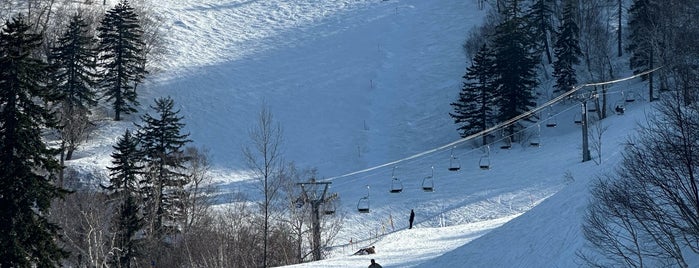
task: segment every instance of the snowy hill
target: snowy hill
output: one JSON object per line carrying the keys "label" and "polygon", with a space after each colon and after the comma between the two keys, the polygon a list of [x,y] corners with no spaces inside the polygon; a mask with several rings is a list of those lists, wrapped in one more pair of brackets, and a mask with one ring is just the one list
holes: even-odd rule
{"label": "snowy hill", "polygon": [[[224,192],[241,191],[252,196],[256,195],[247,178],[241,148],[249,142],[247,130],[254,125],[260,108],[266,102],[284,130],[284,156],[302,167],[318,167],[320,176],[332,182],[331,190],[341,197],[345,222],[329,259],[297,267],[366,267],[372,257],[385,267],[576,267],[575,252],[583,243],[579,228],[587,198],[587,185],[595,176],[614,167],[627,136],[651,108],[640,99],[629,106],[625,116],[613,115],[601,124],[609,127],[603,138],[602,165],[581,161],[580,128],[572,122],[579,109],[578,103],[558,103],[551,108],[557,127],[533,126],[527,130],[530,135],[540,134],[541,146],[535,147],[526,142],[514,144],[510,150],[499,149],[501,141],[488,148],[474,148],[469,141],[458,143],[453,152],[462,168],[456,172],[449,171],[451,147],[441,148],[459,138],[448,112],[460,89],[467,62],[462,46],[469,29],[480,24],[485,12],[477,8],[476,1],[452,0],[432,1],[410,0],[264,0],[208,0],[186,1],[163,0],[153,6],[163,16],[170,53],[159,74],[152,76],[143,88],[141,99],[144,109],[157,97],[171,95],[180,109],[194,144],[211,149],[215,177]],[[91,143],[78,151],[70,166],[105,174],[112,145],[130,122],[108,123]],[[638,79],[611,86],[612,98],[619,101],[621,90],[641,91]],[[378,254],[367,256],[350,256],[357,248],[375,244]],[[368,194],[372,213],[360,214],[356,210],[359,199]],[[421,190],[423,178],[431,174],[434,166],[434,193]],[[401,180],[404,190],[400,194],[389,193],[393,174]],[[416,210],[416,228],[406,231],[409,209]],[[479,162],[487,160],[490,170],[478,169]]]}

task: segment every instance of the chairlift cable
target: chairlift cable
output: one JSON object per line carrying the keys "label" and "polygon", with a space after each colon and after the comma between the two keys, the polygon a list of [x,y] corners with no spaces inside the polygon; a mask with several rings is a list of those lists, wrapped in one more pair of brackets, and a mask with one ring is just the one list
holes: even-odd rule
{"label": "chairlift cable", "polygon": [[656,71],[664,67],[662,66],[650,70],[626,77],[613,80],[579,85],[574,87],[570,90],[552,99],[541,105],[523,113],[503,122],[484,130],[441,146],[431,149],[403,158],[399,159],[375,166],[359,170],[342,175],[331,177],[324,180],[329,181],[341,178],[355,175],[397,164],[450,148],[499,129],[507,127],[526,117],[530,116],[572,95],[581,89],[588,87],[606,85],[618,83],[626,81],[640,77]]}

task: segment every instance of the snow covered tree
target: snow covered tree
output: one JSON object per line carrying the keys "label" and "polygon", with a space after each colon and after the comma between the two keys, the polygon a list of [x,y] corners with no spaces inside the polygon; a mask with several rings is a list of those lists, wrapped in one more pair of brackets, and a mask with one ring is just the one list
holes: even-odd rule
{"label": "snow covered tree", "polygon": [[142,30],[137,15],[129,4],[127,0],[122,0],[113,8],[108,11],[97,30],[100,41],[99,49],[101,53],[100,58],[100,66],[104,71],[101,83],[107,100],[111,101],[115,114],[114,121],[120,121],[122,113],[128,114],[136,111],[138,105],[136,89],[137,84],[142,81],[146,73],[144,66],[145,59],[142,52],[144,45],[142,38]]}
{"label": "snow covered tree", "polygon": [[[491,50],[484,44],[474,58],[471,66],[467,68],[467,72],[463,77],[465,80],[457,101],[451,104],[455,111],[449,114],[459,126],[458,129],[462,138],[482,131],[488,128],[495,120],[495,111],[494,111],[497,89],[494,84],[494,58]],[[483,137],[483,144],[487,143],[486,138],[486,134]]]}
{"label": "snow covered tree", "polygon": [[192,140],[188,139],[189,134],[181,134],[184,124],[178,110],[174,110],[174,102],[171,97],[155,99],[155,106],[150,107],[158,114],[154,117],[149,114],[142,116],[143,126],[137,125],[139,129],[137,136],[140,141],[145,164],[144,175],[140,182],[142,195],[144,199],[144,214],[147,233],[150,239],[159,239],[165,235],[174,233],[176,227],[183,219],[184,202],[186,198],[185,186],[188,182],[188,176],[183,172],[187,159],[184,155],[183,148]]}
{"label": "snow covered tree", "polygon": [[57,46],[52,49],[53,81],[61,103],[60,117],[63,128],[61,135],[65,151],[65,159],[70,160],[75,149],[86,137],[86,132],[90,126],[87,116],[90,112],[89,108],[97,104],[95,89],[97,80],[96,67],[96,52],[93,46],[95,40],[89,33],[87,23],[78,15],[74,15],[71,19],[67,29],[57,41]]}
{"label": "snow covered tree", "polygon": [[554,93],[561,94],[573,88],[577,83],[575,65],[580,63],[580,58],[582,54],[579,43],[579,29],[573,17],[573,5],[572,1],[567,1],[563,11],[563,20],[559,29],[559,35],[555,44],[554,51],[556,57],[553,74],[556,80]]}
{"label": "snow covered tree", "polygon": [[[535,107],[535,88],[539,85],[536,76],[536,66],[539,62],[536,58],[530,41],[530,34],[523,20],[519,1],[513,0],[503,14],[505,19],[496,27],[496,31],[492,41],[495,62],[494,75],[494,88],[498,89],[497,103],[499,112],[497,118],[501,122],[511,119]],[[513,135],[517,128],[523,127],[521,122],[509,125],[506,129],[507,135],[514,139]]]}
{"label": "snow covered tree", "polygon": [[7,22],[0,32],[0,254],[0,267],[54,267],[60,265],[60,260],[67,255],[57,244],[57,232],[60,227],[48,221],[47,216],[52,200],[66,194],[63,189],[55,185],[53,181],[62,168],[54,156],[58,151],[49,148],[42,139],[42,130],[56,128],[57,124],[53,114],[39,103],[48,97],[45,85],[38,81],[45,81],[47,64],[33,56],[41,44],[41,36],[31,32],[30,27],[21,15]]}

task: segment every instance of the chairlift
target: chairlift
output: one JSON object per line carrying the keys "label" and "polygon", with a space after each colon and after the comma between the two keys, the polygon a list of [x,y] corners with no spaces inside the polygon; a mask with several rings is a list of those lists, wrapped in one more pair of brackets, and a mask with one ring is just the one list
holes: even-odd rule
{"label": "chairlift", "polygon": [[574,123],[577,125],[581,125],[582,123],[582,114],[575,114],[574,119]]}
{"label": "chairlift", "polygon": [[557,125],[557,121],[555,117],[550,113],[548,113],[548,119],[547,117],[546,127],[550,127],[550,128],[558,126]]}
{"label": "chairlift", "polygon": [[505,140],[505,143],[499,148],[504,149],[511,149],[512,145],[511,139],[510,136],[506,136],[504,140]]}
{"label": "chairlift", "polygon": [[422,187],[423,191],[428,192],[433,192],[434,190],[434,167],[432,167],[432,175],[425,177],[422,182]]}
{"label": "chairlift", "polygon": [[359,213],[369,213],[370,211],[369,189],[369,185],[367,185],[367,195],[359,199],[358,203],[357,204],[357,209]]}
{"label": "chairlift", "polygon": [[488,145],[487,148],[486,154],[481,157],[479,161],[479,168],[482,170],[486,170],[490,169],[490,158],[489,156],[490,150]]}
{"label": "chairlift", "polygon": [[454,150],[455,146],[453,146],[451,151],[450,158],[450,164],[448,170],[451,171],[456,171],[460,170],[460,160],[454,154]]}
{"label": "chairlift", "polygon": [[395,175],[395,170],[397,166],[394,166],[392,173],[392,179],[390,193],[398,193],[402,192],[403,188],[403,185],[401,181]]}
{"label": "chairlift", "polygon": [[530,141],[530,145],[536,147],[540,146],[540,126],[541,125],[537,124],[537,132],[535,136]]}
{"label": "chairlift", "polygon": [[335,205],[336,206],[334,202],[332,202],[332,203],[324,205],[324,209],[323,213],[326,215],[331,215],[335,214],[336,209]]}

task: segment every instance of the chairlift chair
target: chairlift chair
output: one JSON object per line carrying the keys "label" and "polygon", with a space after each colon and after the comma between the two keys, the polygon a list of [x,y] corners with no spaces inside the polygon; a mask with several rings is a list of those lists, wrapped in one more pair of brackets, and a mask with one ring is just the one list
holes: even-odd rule
{"label": "chairlift chair", "polygon": [[450,162],[448,170],[451,171],[456,171],[460,170],[460,160],[454,154],[454,148],[456,147],[452,147],[451,153],[450,156]]}
{"label": "chairlift chair", "polygon": [[628,103],[635,102],[635,97],[633,92],[631,92],[625,95],[625,99],[624,101]]}
{"label": "chairlift chair", "polygon": [[486,170],[490,169],[490,160],[489,156],[490,152],[489,146],[487,146],[486,150],[486,154],[481,157],[479,161],[479,168],[482,170]]}
{"label": "chairlift chair", "polygon": [[510,136],[507,136],[505,139],[505,144],[504,144],[499,148],[504,149],[511,149],[512,145],[512,144]]}
{"label": "chairlift chair", "polygon": [[540,125],[537,124],[537,132],[535,136],[530,141],[530,145],[536,147],[540,146]]}
{"label": "chairlift chair", "polygon": [[546,127],[550,127],[550,128],[558,126],[557,125],[557,121],[555,117],[550,113],[549,112],[548,117],[546,124]]}
{"label": "chairlift chair", "polygon": [[574,119],[574,123],[577,125],[581,125],[582,123],[582,115],[580,114],[575,114]]}
{"label": "chairlift chair", "polygon": [[369,202],[369,198],[365,196],[365,197],[360,198],[357,205],[357,209],[359,213],[369,213],[370,211]]}
{"label": "chairlift chair", "polygon": [[402,183],[399,179],[394,177],[392,180],[391,186],[390,193],[401,193],[403,189],[403,187]]}
{"label": "chairlift chair", "polygon": [[486,170],[490,169],[490,161],[489,156],[482,156],[479,161],[479,168],[482,170]]}
{"label": "chairlift chair", "polygon": [[390,193],[398,193],[402,192],[403,188],[402,182],[395,176],[395,170],[397,166],[394,166],[392,173],[392,179]]}
{"label": "chairlift chair", "polygon": [[336,208],[334,202],[333,203],[324,205],[324,209],[323,213],[326,215],[331,215],[335,214]]}
{"label": "chairlift chair", "polygon": [[370,189],[369,185],[366,186],[367,190],[367,195],[359,199],[358,203],[357,204],[357,209],[359,213],[369,213],[370,211],[369,188]]}
{"label": "chairlift chair", "polygon": [[434,190],[434,167],[432,167],[432,175],[425,177],[422,182],[422,187],[423,191],[428,192],[433,192]]}

